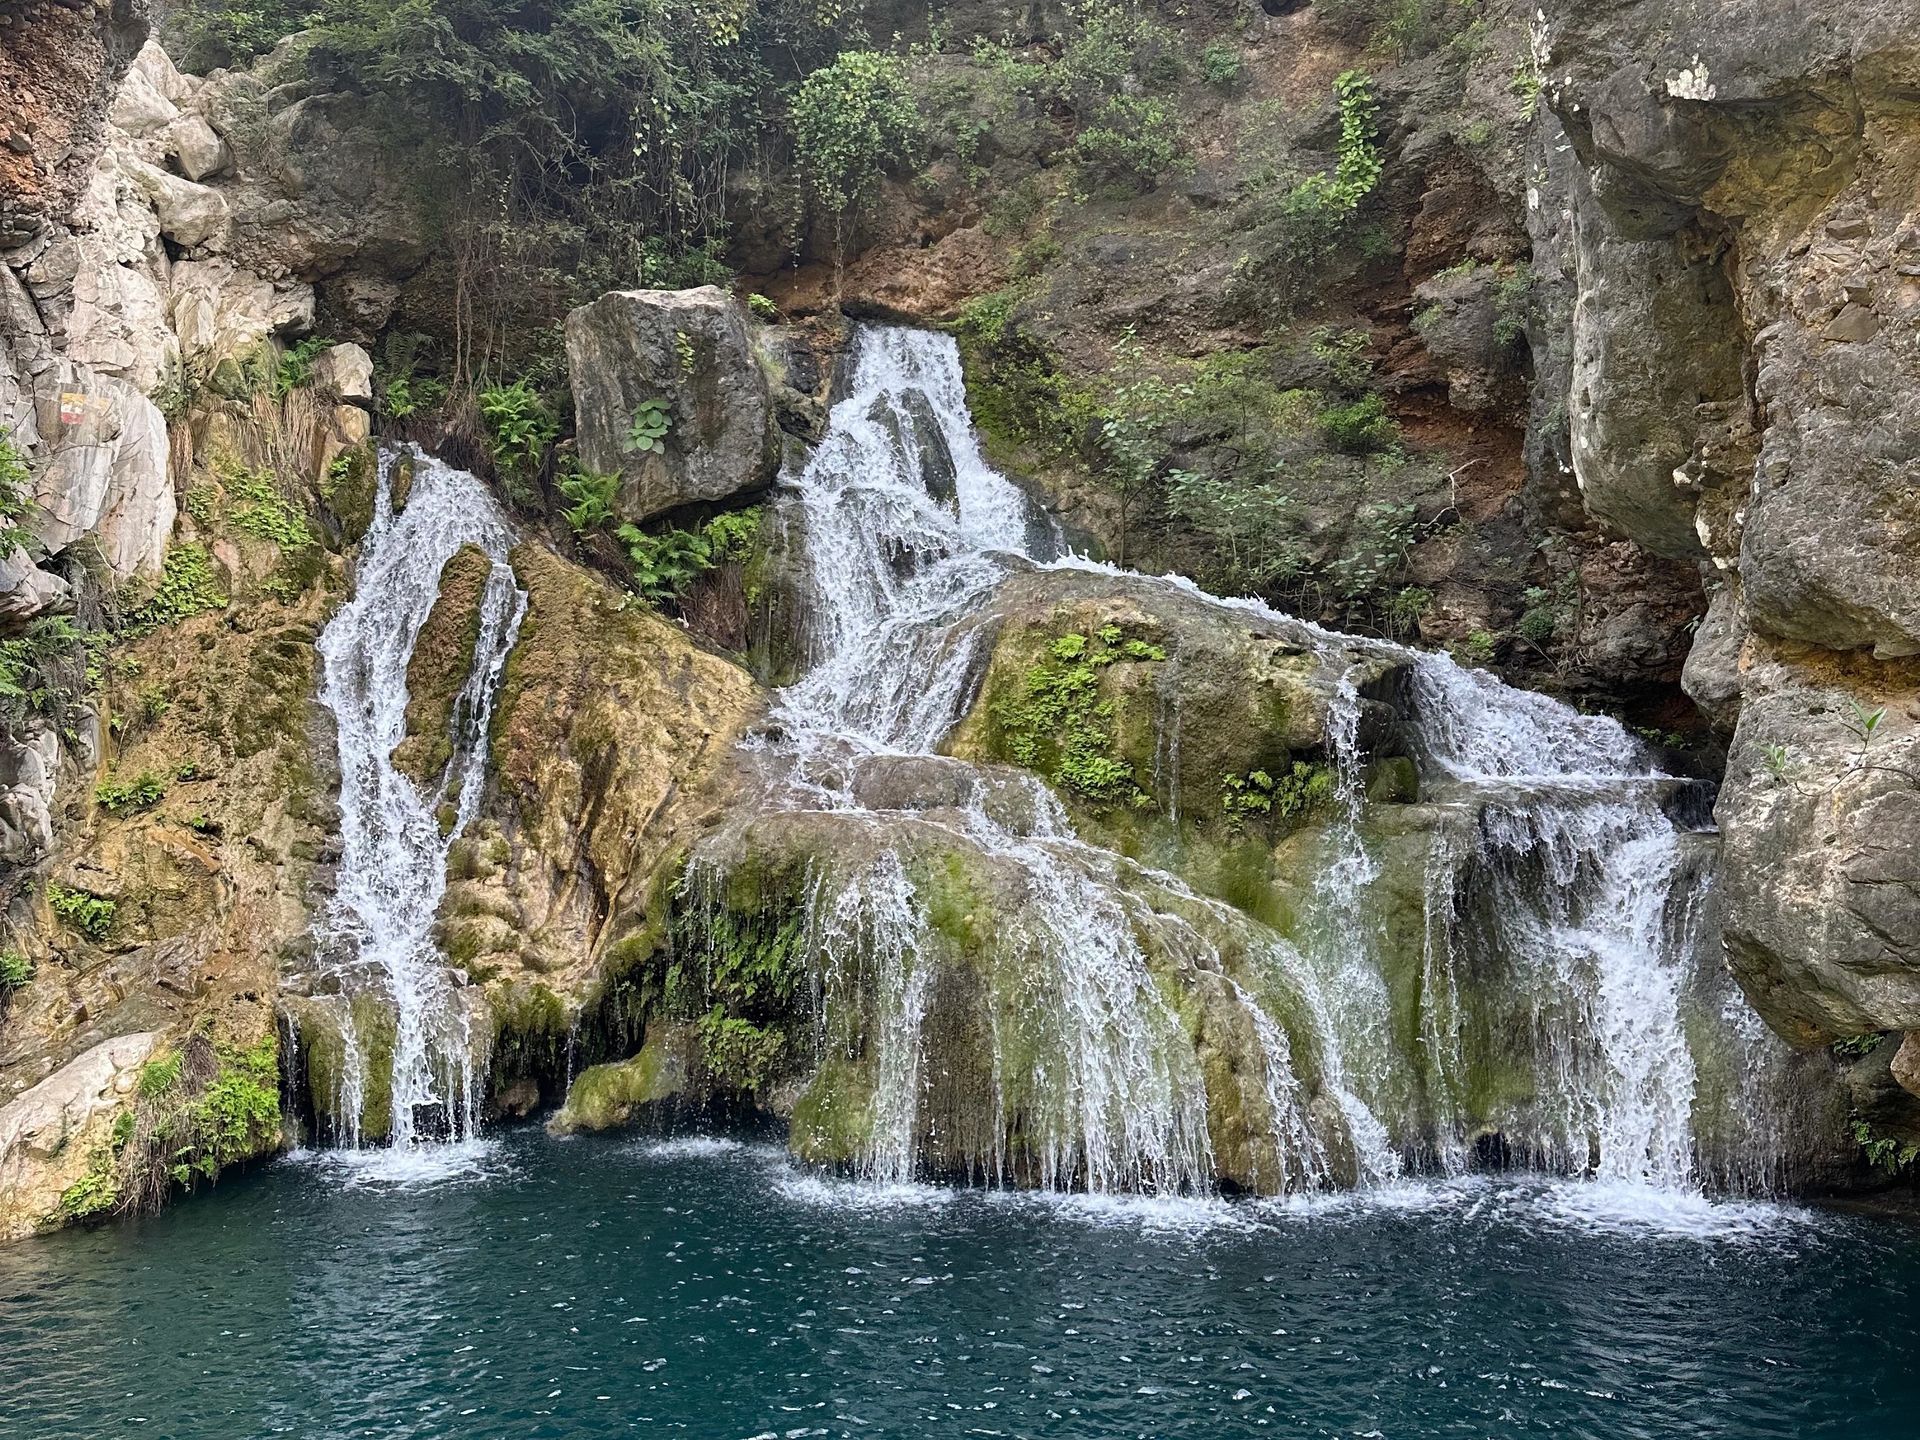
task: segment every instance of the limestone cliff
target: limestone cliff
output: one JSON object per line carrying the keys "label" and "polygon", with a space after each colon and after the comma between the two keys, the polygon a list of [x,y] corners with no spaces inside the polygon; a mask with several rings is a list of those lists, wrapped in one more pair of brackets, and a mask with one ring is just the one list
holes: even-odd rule
{"label": "limestone cliff", "polygon": [[[1727,842],[1723,879],[1728,956],[1754,1004],[1784,1033],[1804,1043],[1920,1027],[1920,688],[1911,658],[1920,646],[1920,108],[1920,14],[1898,0],[1842,7],[1756,3],[1544,5],[1533,43],[1548,100],[1578,161],[1536,196],[1537,230],[1567,222],[1577,289],[1569,396],[1575,467],[1587,505],[1655,553],[1696,558],[1710,577],[1712,608],[1694,640],[1683,683],[1731,742],[1717,813]],[[1909,1103],[1902,1126],[1912,1136],[1920,1110]]]}

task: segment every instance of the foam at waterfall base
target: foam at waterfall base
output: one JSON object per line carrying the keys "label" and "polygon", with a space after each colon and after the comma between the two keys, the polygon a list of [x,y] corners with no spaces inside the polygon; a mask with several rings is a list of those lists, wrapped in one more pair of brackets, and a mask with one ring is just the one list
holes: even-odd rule
{"label": "foam at waterfall base", "polygon": [[379,1189],[404,1190],[451,1185],[484,1183],[512,1173],[496,1140],[469,1138],[452,1142],[352,1149],[296,1150],[283,1157],[281,1163],[300,1166],[347,1189]]}
{"label": "foam at waterfall base", "polygon": [[1251,1202],[1261,1215],[1280,1224],[1325,1223],[1392,1213],[1414,1215],[1445,1213],[1469,1222],[1495,1222],[1655,1239],[1773,1243],[1820,1230],[1827,1220],[1819,1211],[1787,1203],[1711,1197],[1697,1191],[1612,1180],[1477,1175],[1439,1179],[1410,1179],[1368,1189],[1343,1192],[1317,1192]]}

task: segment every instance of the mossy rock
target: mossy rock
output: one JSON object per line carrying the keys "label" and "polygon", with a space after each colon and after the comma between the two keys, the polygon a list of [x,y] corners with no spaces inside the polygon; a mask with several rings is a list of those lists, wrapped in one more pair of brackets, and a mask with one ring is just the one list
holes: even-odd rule
{"label": "mossy rock", "polygon": [[688,1091],[698,1043],[691,1026],[657,1023],[649,1027],[646,1043],[639,1054],[625,1061],[591,1066],[575,1078],[562,1108],[547,1123],[554,1134],[602,1131],[628,1125],[647,1109],[677,1099]]}
{"label": "mossy rock", "polygon": [[492,560],[478,546],[464,545],[442,567],[436,600],[417,637],[407,670],[408,698],[405,735],[391,756],[396,769],[413,780],[424,794],[437,788],[454,753],[455,701],[471,674],[482,623],[483,604],[492,573]]}

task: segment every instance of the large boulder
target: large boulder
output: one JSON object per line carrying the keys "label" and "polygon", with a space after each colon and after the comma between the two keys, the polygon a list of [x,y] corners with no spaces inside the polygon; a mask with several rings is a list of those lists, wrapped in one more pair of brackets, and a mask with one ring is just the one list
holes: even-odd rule
{"label": "large boulder", "polygon": [[88,534],[96,537],[108,566],[121,578],[160,570],[176,514],[176,501],[168,470],[167,424],[157,407],[130,384],[60,360],[39,378],[36,388],[37,430],[51,457],[35,477],[33,530],[49,550],[58,552]]}
{"label": "large boulder", "polygon": [[[781,453],[770,385],[756,355],[743,307],[719,288],[708,286],[684,291],[617,291],[571,312],[566,323],[566,342],[581,460],[591,471],[621,474],[620,509],[630,520],[643,521],[691,504],[722,502],[766,487],[775,476]],[[666,405],[667,429],[644,449],[630,439],[637,413],[653,401]]]}

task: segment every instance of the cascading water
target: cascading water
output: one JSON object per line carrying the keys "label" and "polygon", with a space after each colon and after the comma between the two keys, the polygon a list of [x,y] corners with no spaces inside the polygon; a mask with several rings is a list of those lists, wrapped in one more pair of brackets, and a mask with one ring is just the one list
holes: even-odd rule
{"label": "cascading water", "polygon": [[[849,385],[822,444],[784,492],[803,546],[813,628],[806,673],[779,696],[760,754],[768,812],[821,813],[870,832],[875,859],[811,877],[807,932],[827,1013],[868,985],[875,1070],[858,1167],[888,1182],[918,1174],[932,1135],[924,1030],[931,1007],[927,902],[903,853],[931,826],[945,848],[963,843],[1021,897],[1016,920],[988,941],[1018,971],[989,1002],[993,1112],[986,1175],[1056,1188],[1185,1190],[1210,1187],[1215,1169],[1206,1084],[1147,952],[1175,956],[1251,1028],[1265,1132],[1250,1168],[1265,1189],[1388,1180],[1409,1160],[1458,1171],[1490,1128],[1517,1159],[1548,1169],[1678,1187],[1695,1182],[1694,1077],[1681,1001],[1699,968],[1691,919],[1707,873],[1662,807],[1675,788],[1624,730],[1434,656],[1328,634],[1245,601],[1228,601],[1324,641],[1326,655],[1385,654],[1412,673],[1415,744],[1433,804],[1465,818],[1436,836],[1429,855],[1414,1057],[1393,1045],[1372,890],[1379,874],[1362,821],[1361,701],[1349,676],[1327,726],[1342,799],[1324,883],[1302,949],[1172,877],[1083,842],[1043,782],[934,755],[972,701],[984,633],[970,621],[1008,576],[1037,563],[1103,569],[1065,558],[1021,491],[983,462],[971,429],[953,342],[931,333],[875,327],[860,332]],[[957,794],[945,811],[868,808],[865,778],[908,762]],[[1178,655],[1163,673],[1153,785],[1171,801],[1179,787]],[[1490,1013],[1477,995],[1503,986],[1518,1004]],[[726,868],[725,844],[696,859],[694,872]],[[1001,1148],[1017,1127],[1019,1155]]]}
{"label": "cascading water", "polygon": [[[324,918],[322,939],[340,995],[333,1014],[343,1033],[336,1141],[357,1148],[369,1083],[367,1046],[356,1021],[355,996],[373,996],[377,1014],[391,1013],[391,1144],[399,1151],[427,1139],[456,1139],[476,1133],[485,1028],[474,1026],[474,999],[451,973],[431,936],[452,841],[473,818],[481,798],[488,723],[499,678],[527,602],[505,558],[513,540],[507,522],[480,480],[415,450],[382,453],[373,522],[362,544],[353,596],[330,620],[317,643],[324,667],[319,698],[335,718],[340,766],[341,851],[336,892]],[[416,640],[437,597],[442,566],[464,546],[479,546],[493,561],[481,604],[472,668],[453,703],[453,755],[437,788],[426,794],[393,764],[392,754],[406,734],[407,673]],[[395,510],[391,490],[393,466],[404,458],[414,471],[404,509]]]}

